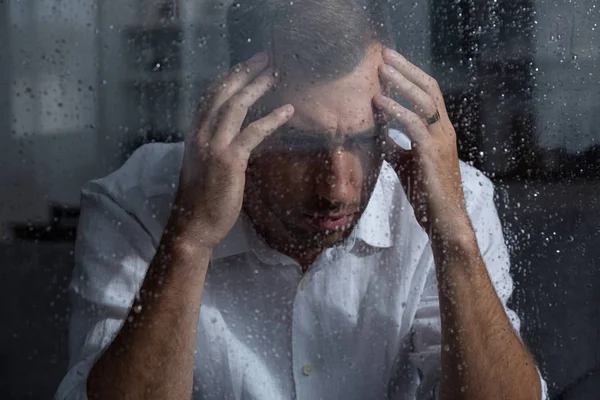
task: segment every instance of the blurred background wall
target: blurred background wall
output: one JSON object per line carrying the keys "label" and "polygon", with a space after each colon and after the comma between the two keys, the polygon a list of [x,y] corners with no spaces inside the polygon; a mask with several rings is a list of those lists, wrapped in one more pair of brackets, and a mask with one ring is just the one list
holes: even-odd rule
{"label": "blurred background wall", "polygon": [[[77,221],[80,185],[117,168],[136,147],[148,141],[178,141],[186,129],[200,93],[211,79],[228,68],[225,14],[229,2],[190,0],[77,0],[0,0],[0,273],[0,399],[49,398],[66,369],[66,325],[70,311],[66,291],[72,267],[74,229]],[[600,247],[600,212],[598,204],[600,160],[599,29],[600,18],[597,1],[432,0],[428,2],[396,1],[392,1],[398,50],[439,80],[459,134],[461,158],[483,170],[497,185],[497,200],[512,258],[516,287],[512,302],[524,320],[523,335],[539,361],[554,398],[588,399],[600,390],[598,367],[600,363]]]}

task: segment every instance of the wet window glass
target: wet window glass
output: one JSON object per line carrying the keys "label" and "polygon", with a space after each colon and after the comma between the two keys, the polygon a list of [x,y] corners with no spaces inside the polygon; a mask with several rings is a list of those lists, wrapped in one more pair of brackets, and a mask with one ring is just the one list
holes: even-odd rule
{"label": "wet window glass", "polygon": [[0,0],[0,294],[2,301],[0,397],[9,399],[164,398],[223,399],[414,399],[499,398],[594,399],[600,388],[599,325],[600,155],[600,6],[596,1],[502,0],[433,0],[425,2],[394,0],[151,0],[62,1]]}

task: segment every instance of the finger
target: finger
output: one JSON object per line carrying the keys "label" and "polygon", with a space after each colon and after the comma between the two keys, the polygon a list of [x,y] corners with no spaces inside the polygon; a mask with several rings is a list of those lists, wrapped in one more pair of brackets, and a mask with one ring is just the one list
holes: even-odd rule
{"label": "finger", "polygon": [[212,94],[211,110],[215,112],[227,101],[240,90],[245,87],[251,82],[266,68],[268,61],[268,57],[266,52],[262,52],[255,55],[249,59],[233,67],[227,75],[219,81],[212,85],[208,92]]}
{"label": "finger", "polygon": [[188,133],[186,136],[186,142],[198,142],[203,145],[207,143],[211,140],[212,131],[208,126],[221,105],[226,101],[241,88],[245,86],[255,78],[266,66],[268,61],[268,56],[264,53],[259,53],[247,60],[235,66],[223,77],[212,84],[204,93],[201,98]]}
{"label": "finger", "polygon": [[229,145],[234,138],[240,131],[243,122],[246,117],[249,108],[275,84],[276,78],[273,73],[273,70],[269,68],[263,72],[253,81],[228,100],[219,110],[218,125],[214,139],[216,145]]}
{"label": "finger", "polygon": [[403,125],[404,131],[409,137],[413,144],[423,145],[429,140],[431,136],[423,122],[419,116],[413,112],[402,106],[389,97],[379,94],[373,97],[373,100],[376,106],[399,123]]}
{"label": "finger", "polygon": [[392,49],[386,48],[383,51],[383,58],[386,64],[389,64],[397,70],[409,80],[415,84],[425,92],[431,96],[437,108],[441,111],[446,111],[442,94],[437,81],[409,61],[404,57]]}
{"label": "finger", "polygon": [[292,117],[294,112],[294,108],[290,103],[274,110],[269,114],[261,119],[253,122],[231,142],[231,146],[246,156],[249,156],[252,151],[269,135],[275,131]]}
{"label": "finger", "polygon": [[437,110],[437,108],[431,96],[415,84],[409,80],[393,67],[389,65],[382,65],[379,69],[383,81],[389,83],[393,89],[397,90],[399,94],[411,104],[416,114],[423,118],[429,117],[435,114]]}

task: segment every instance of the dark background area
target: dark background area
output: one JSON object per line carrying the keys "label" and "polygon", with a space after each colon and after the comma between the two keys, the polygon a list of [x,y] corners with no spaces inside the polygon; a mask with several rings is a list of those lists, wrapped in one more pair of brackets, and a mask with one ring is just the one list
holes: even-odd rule
{"label": "dark background area", "polygon": [[[399,49],[412,60],[420,60],[441,85],[458,134],[461,158],[482,170],[496,185],[497,204],[511,253],[515,290],[510,303],[522,319],[522,336],[535,355],[554,399],[596,399],[600,390],[600,256],[600,152],[594,144],[577,145],[577,137],[583,137],[580,121],[590,121],[591,134],[596,134],[595,113],[600,103],[599,85],[594,75],[598,53],[585,51],[599,46],[597,42],[584,43],[584,52],[574,48],[584,33],[576,34],[577,26],[592,27],[599,14],[585,14],[595,1],[583,2],[574,13],[543,14],[533,1],[432,0],[428,6],[399,5],[394,17],[398,20],[425,18],[428,28],[399,23]],[[0,399],[50,399],[67,367],[67,331],[70,308],[67,289],[71,276],[78,205],[43,193],[44,218],[16,219],[2,226],[0,248]],[[86,179],[102,175],[118,166],[137,146],[150,141],[176,141],[187,121],[183,111],[186,96],[194,98],[208,82],[205,76],[194,76],[192,94],[182,92],[187,50],[182,46],[185,33],[175,19],[177,9],[162,5],[159,23],[145,23],[118,29],[97,15],[90,17],[102,34],[97,37],[99,63],[116,51],[116,43],[122,44],[123,80],[104,79],[113,72],[100,70],[98,80],[90,84],[99,117],[93,129],[96,135],[100,156],[89,162],[104,167],[87,171]],[[214,21],[193,28],[199,46],[211,54],[221,52],[222,28]],[[6,90],[0,97],[0,130],[12,134],[10,105]],[[21,187],[41,183],[31,176],[16,175],[20,186],[5,185],[0,175],[1,190],[7,199]],[[30,157],[22,140],[10,155],[19,154],[14,164],[0,162],[4,172]],[[3,200],[0,210],[25,210],[25,202]],[[551,145],[542,135],[563,135],[565,145]],[[9,21],[8,3],[0,0],[0,19]],[[15,85],[8,75],[0,73],[1,87]],[[577,108],[581,97],[591,104],[585,113]],[[0,72],[8,68],[4,50],[0,56]],[[77,180],[57,175],[45,178],[52,186],[59,178]],[[547,38],[538,23],[553,26]],[[565,125],[547,122],[556,113]],[[8,34],[9,25],[0,23],[0,35]],[[107,137],[116,132],[124,136],[117,142]],[[42,141],[42,148],[49,149],[55,141]],[[539,43],[558,43],[550,51]],[[202,9],[210,18],[216,7]],[[553,2],[554,8],[565,7],[566,2]],[[557,39],[565,32],[571,32],[571,38]],[[205,67],[206,75],[214,74],[215,69]],[[72,157],[67,150],[62,158]],[[123,107],[123,115],[114,112]],[[162,4],[178,2],[154,1]]]}

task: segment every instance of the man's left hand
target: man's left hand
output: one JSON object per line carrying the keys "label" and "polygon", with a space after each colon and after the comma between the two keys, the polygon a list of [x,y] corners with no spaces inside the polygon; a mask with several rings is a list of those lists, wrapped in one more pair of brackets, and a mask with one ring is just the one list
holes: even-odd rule
{"label": "man's left hand", "polygon": [[455,130],[448,116],[441,91],[438,82],[393,50],[387,48],[382,51],[384,63],[379,68],[380,78],[387,88],[395,91],[412,106],[412,110],[407,109],[389,97],[382,94],[375,96],[373,100],[377,108],[402,125],[412,144],[412,149],[408,151],[401,148],[390,138],[386,137],[385,157],[399,176],[420,225],[431,235],[432,232],[443,236],[473,233],[466,211],[459,164]]}

